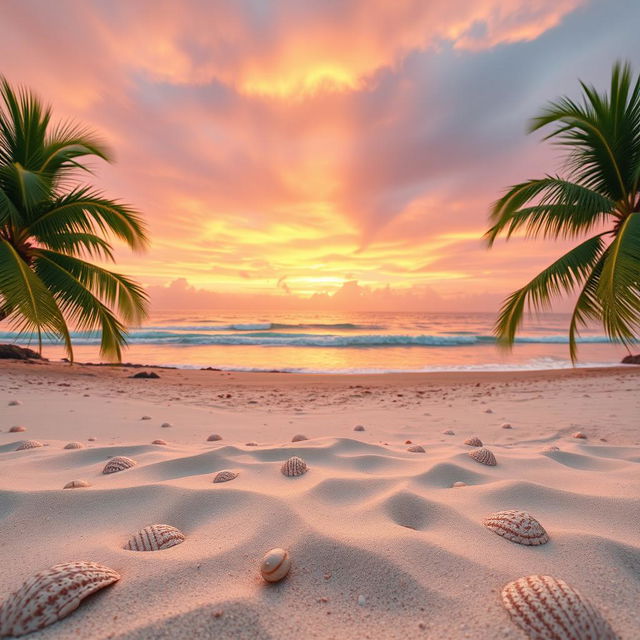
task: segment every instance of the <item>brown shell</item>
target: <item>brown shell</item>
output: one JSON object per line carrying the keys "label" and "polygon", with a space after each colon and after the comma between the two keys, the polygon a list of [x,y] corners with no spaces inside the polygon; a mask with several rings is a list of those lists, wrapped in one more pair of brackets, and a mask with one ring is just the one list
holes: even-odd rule
{"label": "brown shell", "polygon": [[502,590],[502,600],[514,623],[525,632],[530,640],[617,640],[617,636],[606,621],[593,605],[578,592],[563,581],[549,576],[531,575],[508,583]]}
{"label": "brown shell", "polygon": [[308,440],[307,436],[306,436],[302,434],[298,434],[294,435],[291,441],[291,442],[295,442],[304,441]]}
{"label": "brown shell", "polygon": [[62,489],[82,488],[91,487],[90,483],[84,480],[73,480],[65,485]]}
{"label": "brown shell", "polygon": [[424,448],[420,445],[413,445],[408,447],[407,451],[409,452],[418,453],[424,453],[426,452]]}
{"label": "brown shell", "polygon": [[222,436],[216,433],[212,434],[207,438],[207,441],[218,441],[222,439]]}
{"label": "brown shell", "polygon": [[153,441],[152,440],[152,444],[157,445],[167,445],[167,441],[161,439],[157,439]]}
{"label": "brown shell", "polygon": [[365,431],[365,427],[362,425],[356,425],[353,430],[356,431],[360,432],[361,431]]}
{"label": "brown shell", "polygon": [[465,440],[464,443],[466,445],[476,447],[482,447],[483,445],[482,441],[476,436],[474,436]]}
{"label": "brown shell", "polygon": [[289,477],[301,476],[308,471],[308,467],[306,463],[301,457],[293,456],[283,463],[281,470],[282,474]]}
{"label": "brown shell", "polygon": [[496,466],[497,462],[495,457],[493,453],[489,450],[483,447],[468,452],[468,455],[476,461],[483,464],[490,466]]}
{"label": "brown shell", "polygon": [[230,481],[234,479],[238,476],[238,473],[230,470],[221,470],[214,476],[213,483],[221,483]]}
{"label": "brown shell", "polygon": [[66,445],[65,445],[64,449],[69,450],[74,449],[78,449],[85,448],[83,444],[79,442],[71,442]]}
{"label": "brown shell", "polygon": [[577,431],[572,434],[572,437],[578,439],[587,439],[587,437],[583,432]]}
{"label": "brown shell", "polygon": [[41,447],[45,446],[41,442],[34,440],[25,440],[14,450],[18,451]]}
{"label": "brown shell", "polygon": [[0,637],[9,636],[17,637],[27,634],[50,625],[67,616],[76,609],[84,598],[120,579],[119,573],[102,565],[91,562],[72,562],[57,565],[37,573],[25,581],[19,589],[11,594],[0,606]]}
{"label": "brown shell", "polygon": [[538,520],[526,511],[514,510],[505,510],[492,514],[483,520],[483,525],[495,533],[513,542],[525,545],[534,546],[545,544],[549,541],[549,536]]}
{"label": "brown shell", "polygon": [[247,442],[245,446],[249,446],[254,447],[259,446],[257,442],[251,441],[249,442]]}
{"label": "brown shell", "polygon": [[9,433],[25,432],[26,431],[26,427],[22,426],[13,426],[9,429]]}
{"label": "brown shell", "polygon": [[133,467],[137,464],[134,460],[124,456],[116,456],[108,461],[103,470],[103,474],[109,474],[117,472],[128,469]]}
{"label": "brown shell", "polygon": [[175,527],[165,524],[156,524],[145,527],[130,537],[124,548],[128,550],[137,551],[154,551],[167,549],[184,542],[185,538],[184,534]]}

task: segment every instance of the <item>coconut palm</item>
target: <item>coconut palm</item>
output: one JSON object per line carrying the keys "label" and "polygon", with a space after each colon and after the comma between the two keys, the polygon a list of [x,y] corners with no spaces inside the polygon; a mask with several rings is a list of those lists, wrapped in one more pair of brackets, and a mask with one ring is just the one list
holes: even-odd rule
{"label": "coconut palm", "polygon": [[492,226],[486,234],[490,247],[502,232],[508,237],[519,230],[529,237],[547,237],[570,239],[588,237],[507,298],[502,307],[494,330],[500,341],[510,347],[513,343],[526,307],[537,311],[549,309],[553,298],[574,292],[577,296],[569,327],[570,354],[573,361],[577,358],[576,340],[580,329],[593,321],[601,322],[608,337],[627,346],[637,338],[640,325],[640,77],[634,80],[629,64],[616,63],[613,67],[608,95],[581,81],[582,97],[578,102],[565,96],[549,104],[530,124],[530,133],[550,125],[554,127],[546,137],[567,150],[565,176],[551,175],[512,186],[494,205],[491,216]]}
{"label": "coconut palm", "polygon": [[52,125],[50,108],[45,106],[29,90],[13,88],[0,76],[0,320],[5,319],[17,332],[37,335],[41,351],[43,334],[62,339],[71,360],[73,356],[70,327],[83,331],[101,331],[101,355],[120,360],[122,347],[126,342],[126,324],[139,322],[146,314],[147,298],[140,286],[130,279],[83,259],[113,260],[112,238],[120,239],[135,250],[143,248],[146,242],[145,228],[139,214],[125,204],[108,199],[93,187],[78,183],[78,172],[89,170],[84,160],[93,156],[109,161],[110,153],[90,131],[70,123]]}

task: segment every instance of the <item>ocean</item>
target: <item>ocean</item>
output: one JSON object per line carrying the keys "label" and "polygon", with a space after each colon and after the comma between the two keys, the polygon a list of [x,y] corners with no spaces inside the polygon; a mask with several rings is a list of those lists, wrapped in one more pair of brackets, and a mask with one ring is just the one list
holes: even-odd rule
{"label": "ocean", "polygon": [[[215,311],[199,313],[157,313],[144,326],[130,330],[129,343],[123,358],[127,362],[173,366],[188,368],[212,367],[226,370],[325,373],[365,373],[447,371],[477,371],[553,369],[570,367],[567,331],[570,317],[566,314],[544,314],[527,322],[512,351],[505,351],[498,346],[492,332],[495,315],[487,313],[276,313],[254,314]],[[608,366],[618,364],[627,351],[623,346],[611,343],[599,328],[582,331],[580,339],[580,366]],[[99,362],[99,337],[74,331],[75,359],[80,362]],[[44,339],[43,355],[53,360],[64,358],[64,350],[55,340]],[[0,341],[35,345],[35,339],[5,330],[0,332]]]}

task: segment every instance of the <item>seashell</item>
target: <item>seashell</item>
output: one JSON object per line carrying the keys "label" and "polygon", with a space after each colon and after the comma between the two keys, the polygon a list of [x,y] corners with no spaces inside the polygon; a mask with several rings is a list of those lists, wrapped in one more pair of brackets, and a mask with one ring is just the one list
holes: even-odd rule
{"label": "seashell", "polygon": [[134,460],[124,456],[115,456],[107,462],[103,470],[103,474],[109,474],[125,470],[134,466],[137,464]]}
{"label": "seashell", "polygon": [[294,435],[291,441],[291,442],[295,442],[304,441],[308,440],[308,439],[305,435],[299,434],[295,434],[297,435]]}
{"label": "seashell", "polygon": [[8,402],[8,406],[20,406],[22,403],[18,400],[12,400]]}
{"label": "seashell", "polygon": [[301,476],[309,470],[306,463],[301,457],[293,456],[283,463],[281,470],[282,474],[289,477]]}
{"label": "seashell", "polygon": [[443,433],[441,434],[446,435],[455,435],[454,431],[450,429],[447,429],[441,432]]}
{"label": "seashell", "polygon": [[153,441],[152,440],[152,444],[157,445],[167,445],[167,441],[161,439],[157,439]]}
{"label": "seashell", "polygon": [[252,442],[247,442],[245,446],[249,446],[253,447],[258,446],[258,443],[251,441]]}
{"label": "seashell", "polygon": [[87,481],[83,480],[73,480],[65,485],[62,489],[83,488],[90,487],[91,485]]}
{"label": "seashell", "polygon": [[66,445],[65,445],[64,449],[78,449],[85,448],[83,444],[79,442],[71,442]]}
{"label": "seashell", "polygon": [[238,476],[238,473],[230,470],[221,470],[214,476],[213,483],[221,483],[230,481],[234,479]]}
{"label": "seashell", "polygon": [[617,637],[607,622],[593,605],[578,592],[562,580],[549,576],[531,575],[508,583],[502,590],[502,601],[513,622],[524,631],[531,640],[617,640]]}
{"label": "seashell", "polygon": [[26,431],[26,427],[22,426],[12,426],[9,430],[8,432],[11,433],[23,432]]}
{"label": "seashell", "polygon": [[185,541],[185,535],[175,527],[165,524],[156,524],[145,527],[130,537],[124,549],[135,551],[155,551],[168,549]]}
{"label": "seashell", "polygon": [[404,443],[405,445],[409,445],[414,443],[410,440],[406,440]]}
{"label": "seashell", "polygon": [[0,637],[9,636],[22,636],[52,624],[72,613],[80,604],[83,599],[97,591],[112,584],[120,579],[119,574],[111,569],[93,562],[71,562],[57,565],[39,572],[29,578],[0,605]]}
{"label": "seashell", "polygon": [[509,423],[503,423],[501,426],[502,429],[512,429],[512,425]]}
{"label": "seashell", "polygon": [[578,431],[572,434],[573,439],[574,438],[581,439],[587,439],[587,436],[582,432]]}
{"label": "seashell", "polygon": [[147,421],[145,420],[151,420],[151,416],[145,415],[144,414],[141,418],[141,420]]}
{"label": "seashell", "polygon": [[469,456],[478,462],[490,466],[496,466],[497,462],[495,457],[493,453],[489,450],[484,447],[467,452]]}
{"label": "seashell", "polygon": [[288,573],[290,569],[291,563],[289,555],[286,550],[279,548],[274,548],[267,552],[261,561],[260,570],[263,579],[268,582],[277,582],[283,579]]}
{"label": "seashell", "polygon": [[483,412],[487,414],[492,414],[493,412],[493,410],[489,408],[488,408]]}
{"label": "seashell", "polygon": [[43,447],[43,443],[35,440],[26,440],[21,443],[15,450],[17,451],[30,449],[34,448]]}
{"label": "seashell", "polygon": [[547,543],[549,539],[548,534],[539,522],[532,515],[525,511],[515,510],[505,510],[492,514],[483,520],[483,525],[491,530],[495,533],[513,542],[525,545],[534,546],[541,545]]}
{"label": "seashell", "polygon": [[89,437],[87,440],[90,442],[95,442],[96,440],[96,438],[94,437]]}
{"label": "seashell", "polygon": [[222,439],[222,438],[219,434],[213,433],[215,434],[211,434],[207,439],[207,441],[218,441]]}
{"label": "seashell", "polygon": [[468,438],[464,442],[464,444],[467,445],[475,447],[482,447],[483,445],[482,441],[476,436]]}
{"label": "seashell", "polygon": [[356,425],[353,430],[356,431],[360,432],[365,431],[365,427],[362,425]]}
{"label": "seashell", "polygon": [[[170,428],[173,426],[172,424],[168,422],[165,422],[161,424],[161,428]],[[141,418],[144,419],[151,419],[149,418]]]}
{"label": "seashell", "polygon": [[418,453],[426,453],[425,449],[420,445],[413,445],[409,447],[408,447],[407,451],[409,452]]}
{"label": "seashell", "polygon": [[468,485],[464,482],[460,481],[457,481],[453,483],[452,487],[461,487],[466,486]]}

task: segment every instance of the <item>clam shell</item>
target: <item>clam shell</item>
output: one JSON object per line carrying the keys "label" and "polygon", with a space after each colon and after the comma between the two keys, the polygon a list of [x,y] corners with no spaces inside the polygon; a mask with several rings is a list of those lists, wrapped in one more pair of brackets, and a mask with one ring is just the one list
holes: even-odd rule
{"label": "clam shell", "polygon": [[79,442],[71,442],[66,445],[65,445],[64,449],[68,450],[73,449],[79,449],[84,448],[83,444]]}
{"label": "clam shell", "polygon": [[214,433],[215,434],[211,434],[207,439],[207,441],[218,441],[222,439],[221,435]]}
{"label": "clam shell", "polygon": [[9,433],[25,432],[26,431],[26,427],[22,426],[13,426],[9,429]]}
{"label": "clam shell", "polygon": [[464,444],[467,445],[475,447],[482,447],[483,445],[482,441],[476,436],[468,438],[464,442]]}
{"label": "clam shell", "polygon": [[153,441],[152,440],[152,444],[157,445],[167,445],[167,441],[161,439],[157,439]]}
{"label": "clam shell", "polygon": [[617,636],[596,608],[577,591],[563,581],[549,576],[531,575],[508,583],[502,590],[502,600],[514,623],[524,631],[531,640],[617,640]]}
{"label": "clam shell", "polygon": [[124,456],[116,456],[108,461],[103,470],[103,474],[109,474],[117,472],[131,468],[137,464],[134,460]]}
{"label": "clam shell", "polygon": [[420,445],[413,445],[408,447],[407,451],[409,452],[418,453],[424,453],[426,452],[424,448]]}
{"label": "clam shell", "polygon": [[19,589],[11,594],[0,606],[0,637],[9,636],[17,637],[43,628],[60,620],[75,610],[84,598],[120,579],[119,573],[102,565],[91,562],[72,562],[57,565],[37,573],[25,581]]}
{"label": "clam shell", "polygon": [[30,449],[34,448],[43,447],[43,443],[35,440],[25,440],[14,450],[18,451]]}
{"label": "clam shell", "polygon": [[65,485],[62,489],[82,488],[91,487],[90,483],[84,480],[73,480]]}
{"label": "clam shell", "polygon": [[495,457],[493,453],[489,450],[484,447],[467,452],[469,456],[478,462],[490,466],[496,466],[497,462]]}
{"label": "clam shell", "polygon": [[514,510],[505,510],[492,514],[483,520],[483,525],[495,533],[513,542],[525,545],[535,546],[544,544],[548,542],[549,536],[538,520],[526,511]]}
{"label": "clam shell", "polygon": [[353,430],[358,432],[365,431],[365,427],[362,425],[356,425]]}
{"label": "clam shell", "polygon": [[167,549],[184,542],[185,538],[184,534],[175,527],[165,524],[156,524],[145,527],[130,537],[124,548],[128,550],[137,551],[154,551]]}
{"label": "clam shell", "polygon": [[238,473],[230,470],[221,470],[214,476],[213,483],[221,483],[230,481],[234,479],[238,476]]}
{"label": "clam shell", "polygon": [[281,468],[282,474],[289,477],[300,476],[308,471],[308,467],[306,463],[301,457],[293,456],[284,462]]}
{"label": "clam shell", "polygon": [[291,563],[289,555],[286,550],[279,548],[275,548],[267,552],[261,562],[260,571],[264,580],[268,582],[277,582],[283,579],[288,573],[290,569]]}
{"label": "clam shell", "polygon": [[308,440],[307,436],[306,436],[302,434],[298,434],[294,435],[291,441],[291,442],[295,442],[304,441]]}
{"label": "clam shell", "polygon": [[587,439],[587,437],[583,432],[579,431],[572,433],[572,437],[578,439]]}

